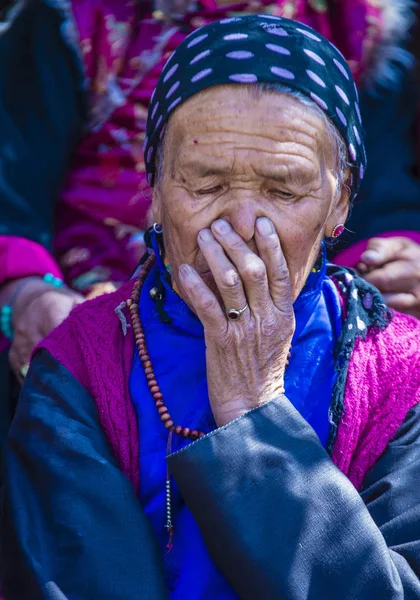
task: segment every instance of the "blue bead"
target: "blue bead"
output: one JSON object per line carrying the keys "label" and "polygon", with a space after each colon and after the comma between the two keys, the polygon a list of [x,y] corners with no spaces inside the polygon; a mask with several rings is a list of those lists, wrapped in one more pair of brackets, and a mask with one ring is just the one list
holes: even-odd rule
{"label": "blue bead", "polygon": [[4,336],[9,339],[13,339],[12,319],[13,308],[9,305],[4,305],[0,310],[0,329]]}
{"label": "blue bead", "polygon": [[55,278],[54,277],[51,273],[47,273],[43,278],[46,283],[52,284]]}

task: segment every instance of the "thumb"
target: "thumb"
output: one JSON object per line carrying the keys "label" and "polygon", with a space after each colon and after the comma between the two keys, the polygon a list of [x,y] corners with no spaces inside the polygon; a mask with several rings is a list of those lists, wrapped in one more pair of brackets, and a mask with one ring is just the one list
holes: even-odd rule
{"label": "thumb", "polygon": [[380,266],[392,261],[396,260],[404,246],[405,238],[397,237],[392,237],[388,238],[371,238],[369,241],[366,249],[361,256],[359,260],[367,265],[365,266],[374,267]]}

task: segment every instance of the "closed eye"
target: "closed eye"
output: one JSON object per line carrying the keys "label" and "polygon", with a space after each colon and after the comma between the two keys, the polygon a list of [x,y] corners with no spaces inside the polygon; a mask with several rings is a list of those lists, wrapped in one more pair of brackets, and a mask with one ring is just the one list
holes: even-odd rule
{"label": "closed eye", "polygon": [[222,190],[222,186],[221,185],[217,185],[209,188],[205,188],[197,191],[196,194],[201,196],[206,195],[212,195],[217,193],[221,191]]}
{"label": "closed eye", "polygon": [[278,189],[274,189],[269,189],[269,193],[274,196],[287,200],[291,200],[291,199],[295,198],[296,195],[294,193],[285,191],[286,190]]}

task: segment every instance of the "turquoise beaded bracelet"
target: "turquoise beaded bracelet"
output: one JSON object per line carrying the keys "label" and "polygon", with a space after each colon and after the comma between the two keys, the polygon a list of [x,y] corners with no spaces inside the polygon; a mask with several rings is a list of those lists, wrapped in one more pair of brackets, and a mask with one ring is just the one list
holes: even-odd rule
{"label": "turquoise beaded bracelet", "polygon": [[0,310],[0,330],[5,337],[9,339],[13,339],[12,322],[12,316],[13,310],[10,305],[3,305]]}
{"label": "turquoise beaded bracelet", "polygon": [[[0,310],[0,330],[3,335],[11,341],[13,338],[13,328],[12,324],[13,316],[13,305],[18,295],[28,282],[37,277],[30,277],[21,282],[17,287],[11,297],[9,304],[2,306]],[[46,283],[54,287],[59,288],[64,287],[64,282],[60,279],[56,277],[51,273],[47,273],[42,279]]]}

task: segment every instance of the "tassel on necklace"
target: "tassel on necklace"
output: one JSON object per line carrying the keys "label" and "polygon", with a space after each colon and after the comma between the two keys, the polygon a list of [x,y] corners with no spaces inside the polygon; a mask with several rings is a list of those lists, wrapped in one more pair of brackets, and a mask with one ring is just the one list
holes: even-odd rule
{"label": "tassel on necklace", "polygon": [[[167,464],[166,487],[166,523],[165,528],[168,533],[168,544],[166,545],[166,549],[167,553],[170,553],[173,547],[173,541],[174,529],[172,521],[172,505],[171,490],[172,480],[170,470]],[[170,430],[168,438],[167,449],[167,456],[171,455],[172,449],[172,430]]]}

